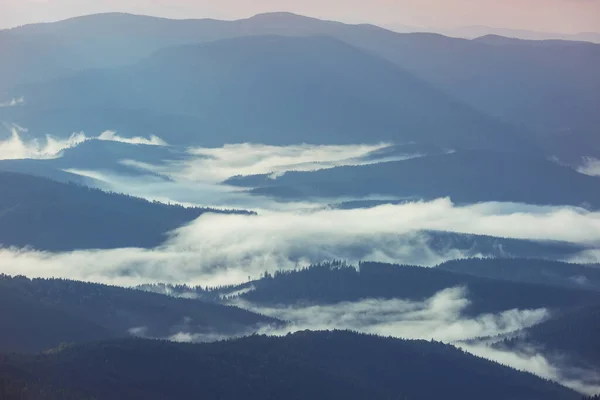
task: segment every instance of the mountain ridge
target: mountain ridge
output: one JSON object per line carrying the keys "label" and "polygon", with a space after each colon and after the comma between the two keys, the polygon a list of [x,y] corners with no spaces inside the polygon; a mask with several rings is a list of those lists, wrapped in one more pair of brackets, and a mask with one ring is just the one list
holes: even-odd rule
{"label": "mountain ridge", "polygon": [[[397,398],[415,400],[433,399],[453,393],[466,400],[475,400],[484,397],[493,400],[511,398],[517,400],[578,399],[577,394],[554,383],[469,355],[454,347],[435,342],[399,340],[339,331],[301,332],[280,338],[257,336],[210,344],[182,344],[140,340],[116,341],[71,347],[33,359],[10,357],[0,364],[0,371],[13,369],[30,371],[43,382],[53,383],[103,399],[148,398],[152,400],[188,397],[194,393],[201,393],[210,398],[231,399],[243,397],[250,399],[279,398],[298,399],[322,399],[342,397],[349,399],[382,399]],[[424,384],[436,380],[436,385]]]}
{"label": "mountain ridge", "polygon": [[[118,69],[90,70],[46,83],[23,86],[16,90],[29,101],[22,109],[37,110],[51,104],[55,107],[81,110],[78,114],[106,109],[143,110],[158,115],[180,115],[196,118],[195,137],[168,129],[153,132],[171,144],[219,145],[249,141],[260,143],[283,145],[305,142],[319,144],[357,143],[386,140],[395,142],[424,141],[451,147],[514,149],[528,147],[527,142],[518,136],[513,127],[481,113],[386,59],[363,50],[336,38],[325,36],[263,36],[253,35],[200,44],[188,44],[161,49],[132,66]],[[105,113],[105,124],[110,124],[110,114]],[[62,93],[58,100],[54,93]],[[105,125],[104,130],[115,128]]]}

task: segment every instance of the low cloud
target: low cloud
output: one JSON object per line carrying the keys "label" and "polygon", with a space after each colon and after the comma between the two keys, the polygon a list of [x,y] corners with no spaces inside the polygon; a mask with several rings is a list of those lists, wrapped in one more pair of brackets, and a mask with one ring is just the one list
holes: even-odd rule
{"label": "low cloud", "polygon": [[136,287],[136,289],[145,291],[164,295],[177,298],[192,299],[199,299],[200,295],[196,291],[186,290],[175,290],[173,286],[160,283],[162,284],[152,284],[154,285],[143,284]]}
{"label": "low cloud", "polygon": [[[485,203],[458,207],[448,199],[351,210],[326,209],[320,204],[277,204],[219,184],[224,179],[237,174],[274,173],[273,178],[292,169],[308,170],[360,162],[369,153],[386,146],[382,144],[349,146],[291,146],[283,148],[257,145],[235,145],[214,149],[192,149],[185,159],[157,165],[143,164],[133,160],[127,162],[149,171],[166,175],[170,180],[147,177],[128,178],[103,171],[77,171],[100,178],[106,189],[137,195],[155,200],[220,206],[233,204],[259,210],[259,216],[205,214],[190,224],[173,232],[162,246],[152,249],[87,250],[61,253],[42,252],[29,249],[0,249],[0,272],[38,277],[59,277],[129,286],[150,282],[182,283],[211,286],[240,283],[268,271],[285,270],[332,259],[343,259],[353,263],[364,260],[431,266],[447,260],[484,254],[471,254],[455,249],[432,249],[423,230],[450,231],[522,239],[566,241],[594,246],[600,244],[600,213],[573,207],[549,207],[507,203]],[[538,322],[546,316],[545,310],[511,310],[498,314],[487,314],[472,318],[463,317],[462,311],[468,303],[463,289],[449,289],[422,303],[413,303],[400,300],[369,300],[332,306],[262,309],[255,310],[292,321],[292,325],[282,331],[266,326],[261,332],[280,335],[289,330],[342,328],[406,338],[419,338],[458,342],[475,337],[506,333]],[[587,393],[594,389],[587,380],[574,379],[541,353],[509,352],[471,344],[460,344],[468,351],[552,379]],[[21,139],[22,130],[15,128],[11,140],[0,143],[0,158],[19,153],[21,158],[51,158],[86,139],[85,135],[73,137],[65,141],[26,142]],[[97,138],[131,143],[165,145],[156,137],[123,139],[114,133],[106,133]],[[212,341],[223,337],[209,333],[199,336],[183,332],[169,338],[178,341]],[[592,250],[577,255],[579,261],[600,260],[600,252]],[[145,327],[136,327],[130,333],[143,336]]]}
{"label": "low cloud", "polygon": [[117,135],[117,133],[113,131],[105,131],[97,137],[91,139],[95,139],[105,141],[112,141],[130,144],[148,145],[161,146],[168,146],[168,143],[163,140],[155,135],[150,135],[149,138],[141,137],[134,137],[128,138]]}
{"label": "low cloud", "polygon": [[600,264],[600,249],[589,249],[591,250],[586,250],[572,256],[566,259],[565,261],[573,263],[586,264]]}
{"label": "low cloud", "polygon": [[585,244],[598,244],[600,240],[600,213],[564,207],[538,207],[514,204],[486,203],[468,206],[456,206],[449,199],[382,206],[366,209],[345,210],[265,211],[259,215],[235,215],[205,214],[190,224],[175,231],[162,246],[152,249],[87,250],[63,253],[49,253],[20,249],[0,249],[0,272],[43,277],[61,277],[123,285],[134,285],[151,282],[182,283],[211,286],[240,283],[267,271],[285,270],[333,259],[343,259],[353,263],[363,260],[432,266],[444,261],[469,256],[487,256],[487,254],[471,254],[451,248],[441,250],[432,248],[423,230],[450,231],[527,239],[568,241]]}
{"label": "low cloud", "polygon": [[579,172],[587,175],[594,176],[600,176],[600,160],[599,160],[595,158],[586,158],[583,163],[578,169]]}
{"label": "low cloud", "polygon": [[147,337],[147,334],[148,328],[144,326],[139,326],[141,327],[134,327],[129,329],[128,332],[130,335],[140,337]]}
{"label": "low cloud", "polygon": [[[94,178],[99,189],[125,193],[150,200],[193,206],[226,207],[232,208],[289,210],[322,207],[319,202],[283,202],[249,194],[242,188],[223,185],[222,181],[235,175],[268,174],[274,179],[292,170],[308,171],[346,165],[358,165],[401,160],[422,156],[414,153],[414,149],[409,145],[404,153],[401,146],[394,146],[393,154],[379,151],[387,149],[390,145],[385,143],[348,145],[313,145],[305,144],[286,146],[272,146],[246,143],[227,145],[217,148],[194,148],[188,149],[173,147],[175,160],[158,159],[150,161],[146,158],[144,162],[134,159],[123,159],[118,163],[138,170],[136,176],[128,176],[118,172],[120,166],[116,165],[111,169],[109,165],[100,170],[83,170],[74,166],[65,168],[66,172]],[[61,157],[63,150],[72,148],[89,139],[113,141],[135,145],[169,146],[166,142],[157,136],[124,138],[113,131],[106,131],[96,137],[87,137],[83,132],[74,134],[68,139],[59,139],[49,135],[44,139],[25,140],[22,135],[27,129],[11,126],[12,136],[8,139],[0,142],[0,159],[49,159]]]}
{"label": "low cloud", "polygon": [[544,354],[543,350],[529,346],[518,349],[500,349],[480,344],[458,344],[460,348],[474,355],[491,360],[518,370],[532,373],[539,376],[559,383],[583,394],[590,395],[595,395],[600,393],[600,374],[591,370],[587,370],[577,369],[565,364],[561,357],[552,357]]}
{"label": "low cloud", "polygon": [[110,250],[85,250],[61,253],[53,253],[24,249],[0,249],[0,271],[12,275],[24,274],[30,277],[57,277],[125,286],[133,286],[143,283],[187,283],[191,285],[218,286],[245,282],[249,277],[258,278],[264,271],[289,270],[321,261],[335,259],[346,259],[356,262],[363,259],[388,262],[394,260],[403,264],[415,264],[434,265],[441,262],[465,256],[463,252],[453,249],[437,252],[429,248],[425,237],[419,234],[389,238],[382,243],[378,243],[378,238],[355,238],[354,242],[340,243],[333,237],[322,243],[315,243],[313,238],[286,239],[285,235],[273,239],[268,232],[256,232],[255,236],[248,232],[236,233],[233,229],[216,233],[211,237],[196,243],[187,239],[180,242],[173,240],[167,245],[152,249],[127,248]]}
{"label": "low cloud", "polygon": [[355,302],[346,302],[329,305],[266,307],[240,301],[232,303],[245,309],[282,320],[291,322],[285,328],[263,328],[262,333],[280,335],[303,330],[324,330],[337,329],[359,331],[366,333],[409,339],[431,339],[449,343],[487,336],[492,336],[509,333],[537,324],[548,317],[548,313],[545,309],[531,310],[511,310],[497,314],[485,314],[472,318],[465,317],[463,313],[470,303],[467,289],[460,287],[445,290],[422,302],[414,302],[398,299],[385,300],[381,299],[368,299]]}
{"label": "low cloud", "polygon": [[87,137],[84,132],[74,133],[67,138],[60,138],[50,135],[46,135],[44,139],[32,138],[34,139],[24,139],[23,136],[27,133],[27,129],[14,124],[7,127],[10,133],[10,137],[4,141],[0,141],[0,160],[33,159],[52,159],[61,157],[64,150],[76,147],[87,140],[92,139],[107,141],[113,141],[131,144],[158,145],[163,146],[168,144],[163,140],[153,135],[148,138],[139,137],[127,138],[119,136],[114,131],[107,131],[96,137]]}
{"label": "low cloud", "polygon": [[[472,340],[478,338],[505,335],[530,327],[546,320],[550,316],[546,309],[526,310],[509,310],[495,314],[484,314],[474,317],[466,317],[463,312],[469,304],[468,290],[462,287],[445,289],[421,303],[398,299],[366,299],[355,302],[344,302],[330,305],[294,306],[262,306],[239,300],[231,304],[288,322],[284,327],[264,326],[257,331],[261,334],[280,336],[303,330],[349,330],[405,339],[436,340],[454,344],[467,352],[519,370],[529,372],[544,378],[555,381],[582,393],[591,395],[600,392],[600,375],[589,370],[575,369],[565,364],[563,358],[547,356],[541,348],[523,347],[519,349],[500,349]],[[207,342],[233,338],[226,335],[180,332],[166,339],[181,342]]]}
{"label": "low cloud", "polygon": [[[164,203],[178,204],[184,206],[195,206],[217,208],[232,208],[258,211],[264,209],[281,210],[313,209],[323,207],[319,204],[304,202],[290,202],[282,203],[275,200],[254,196],[239,188],[225,186],[214,182],[190,181],[185,181],[169,179],[164,179],[163,175],[146,175],[126,176],[108,171],[84,170],[67,167],[66,172],[94,179],[95,186],[100,189],[120,193],[125,193],[152,201],[158,201]],[[131,167],[137,168],[140,163],[124,163]]]}
{"label": "low cloud", "polygon": [[26,140],[22,139],[22,135],[28,131],[24,128],[14,125],[9,128],[11,133],[10,138],[0,142],[0,160],[27,159],[51,159],[59,157],[64,149],[72,148],[85,141],[87,137],[82,133],[75,133],[66,139],[58,139],[48,134],[44,141],[37,139]]}
{"label": "low cloud", "polygon": [[520,206],[512,204],[490,203],[459,207],[446,198],[434,201],[382,206],[366,209],[349,210],[287,211],[266,211],[260,215],[235,215],[205,214],[190,224],[173,232],[166,243],[155,249],[88,250],[63,253],[49,253],[20,249],[0,249],[0,272],[45,277],[61,277],[125,285],[135,285],[148,282],[185,283],[210,286],[239,283],[267,271],[286,270],[326,260],[343,259],[353,263],[364,260],[431,266],[447,260],[479,254],[468,254],[456,249],[433,250],[429,244],[427,235],[421,234],[422,230],[442,230],[528,239],[559,240],[588,244],[600,242],[600,213],[566,208]]}
{"label": "low cloud", "polygon": [[311,171],[345,165],[355,165],[386,161],[407,159],[418,155],[407,154],[386,158],[367,159],[366,156],[373,152],[386,148],[390,145],[383,143],[372,145],[367,144],[347,145],[313,145],[305,144],[286,146],[273,146],[258,144],[242,143],[244,144],[230,144],[217,148],[192,148],[187,150],[188,157],[182,161],[158,165],[137,162],[133,160],[126,160],[125,164],[169,177],[174,180],[184,182],[192,182],[219,183],[233,176],[239,175],[270,174],[273,180],[291,170],[304,171]]}
{"label": "low cloud", "polygon": [[[444,290],[421,302],[398,299],[366,299],[358,301],[324,305],[303,305],[265,306],[238,299],[227,303],[235,306],[287,322],[283,326],[264,325],[251,333],[281,336],[304,330],[350,330],[359,332],[406,339],[421,339],[442,341],[448,343],[458,343],[476,338],[508,334],[537,324],[547,319],[549,315],[546,309],[526,310],[510,310],[495,314],[484,314],[474,317],[466,317],[463,313],[470,304],[467,288],[457,287]],[[214,334],[181,332],[167,339],[184,342],[205,342],[243,336],[243,333],[233,336]]]}
{"label": "low cloud", "polygon": [[23,96],[16,98],[12,98],[11,100],[4,102],[0,102],[0,108],[13,107],[20,106],[25,104],[25,100]]}
{"label": "low cloud", "polygon": [[[468,291],[464,288],[449,288],[420,303],[398,299],[385,300],[379,299],[367,299],[355,302],[346,302],[328,305],[296,306],[262,306],[243,301],[234,301],[233,305],[289,322],[284,327],[263,326],[257,333],[278,336],[305,330],[326,330],[341,329],[406,339],[436,340],[454,344],[467,352],[519,370],[529,372],[544,378],[555,381],[582,393],[591,395],[600,392],[599,375],[592,371],[570,368],[560,357],[548,357],[541,349],[530,347],[509,350],[495,348],[472,340],[481,337],[492,337],[509,334],[535,325],[547,319],[550,315],[546,309],[526,310],[509,310],[496,314],[483,314],[476,317],[466,317],[463,312],[469,304]],[[180,342],[207,342],[233,338],[229,336],[214,334],[194,334],[187,332],[180,332],[167,339]]]}
{"label": "low cloud", "polygon": [[[390,144],[328,145],[312,145],[306,144],[287,146],[274,146],[244,143],[227,145],[217,148],[192,148],[185,150],[186,156],[177,162],[165,163],[157,159],[156,164],[139,162],[135,160],[123,160],[121,163],[186,182],[203,182],[217,183],[236,175],[263,174],[272,174],[274,178],[292,170],[308,171],[345,165],[357,165],[388,161],[396,161],[422,156],[418,154],[400,154],[369,158],[364,157],[385,148]],[[28,130],[16,125],[6,127],[13,133],[9,139],[0,142],[0,159],[32,158],[39,159],[60,157],[63,150],[74,147],[86,140],[91,139],[119,142],[136,145],[168,146],[167,142],[155,135],[151,135],[147,138],[138,136],[129,138],[120,136],[114,131],[108,130],[97,136],[88,137],[83,132],[75,133],[66,139],[58,138],[47,134],[44,139],[33,138],[27,141],[20,136]]]}

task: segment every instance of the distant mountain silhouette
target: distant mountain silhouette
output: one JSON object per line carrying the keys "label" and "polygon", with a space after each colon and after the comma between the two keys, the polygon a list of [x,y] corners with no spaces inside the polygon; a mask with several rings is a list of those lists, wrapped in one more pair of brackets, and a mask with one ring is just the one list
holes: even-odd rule
{"label": "distant mountain silhouette", "polygon": [[148,201],[130,196],[105,192],[74,184],[65,184],[37,177],[7,172],[0,172],[0,185],[3,189],[0,199],[0,245],[21,247],[30,246],[37,249],[55,251],[92,248],[153,247],[162,243],[166,238],[167,233],[195,219],[205,212],[228,212],[213,209],[191,208]]}
{"label": "distant mountain silhouette", "polygon": [[[107,13],[79,17],[53,23],[33,24],[6,30],[0,30],[0,49],[15,55],[10,61],[0,66],[0,92],[16,84],[39,81],[84,69],[122,66],[132,64],[162,48],[179,45],[204,43],[224,39],[245,36],[266,35],[311,36],[317,35],[336,36],[336,32],[365,33],[377,32],[395,36],[393,32],[370,25],[354,26],[281,12],[257,15],[251,18],[234,21],[222,21],[207,19],[170,20],[170,19],[119,13]],[[47,62],[43,69],[34,59],[45,52],[53,57],[46,58]]]}
{"label": "distant mountain silhouette", "polygon": [[[335,144],[386,141],[431,143],[448,148],[493,148],[515,149],[525,147],[524,142],[516,138],[514,129],[475,111],[390,62],[335,39],[324,37],[291,38],[287,37],[262,36],[225,40],[202,45],[189,45],[163,49],[131,67],[105,70],[92,70],[49,82],[18,87],[14,90],[27,99],[26,107],[34,109],[52,106],[83,114],[103,110],[144,110],[154,115],[183,115],[195,118],[195,136],[172,129],[157,131],[157,126],[151,131],[171,143],[213,145],[251,141],[272,144],[320,143]],[[111,129],[111,112],[106,115],[106,129]]]}
{"label": "distant mountain silhouette", "polygon": [[600,43],[600,33],[596,32],[584,32],[573,34],[569,34],[554,32],[543,32],[521,29],[513,29],[476,25],[472,26],[467,26],[446,30],[439,31],[447,36],[471,39],[476,39],[490,35],[494,35],[525,40],[532,40],[545,41],[552,40],[577,41]]}
{"label": "distant mountain silhouette", "polygon": [[138,335],[153,338],[166,338],[179,333],[215,335],[243,334],[254,331],[261,324],[278,324],[276,320],[236,308],[196,300],[172,297],[138,290],[65,280],[14,278],[0,275],[0,322],[2,326],[0,333],[0,352],[37,352],[57,347],[62,343],[76,343]]}
{"label": "distant mountain silhouette", "polygon": [[[600,123],[597,110],[600,106],[600,77],[596,72],[600,67],[600,44],[558,41],[513,41],[501,46],[485,38],[473,41],[423,33],[399,34],[371,25],[350,25],[304,17],[286,13],[273,13],[237,21],[193,20],[180,21],[123,14],[104,14],[77,18],[52,24],[37,24],[0,32],[0,50],[15,55],[0,67],[0,93],[16,84],[44,80],[82,69],[120,66],[134,63],[159,49],[170,46],[206,42],[235,37],[261,35],[310,36],[330,36],[387,59],[458,99],[485,113],[523,126],[520,131],[548,153],[572,160],[585,155],[600,155],[594,145]],[[40,108],[19,119],[32,125],[37,120],[42,127]],[[0,113],[2,119],[14,120],[13,110],[2,109]],[[35,61],[39,54],[49,54],[43,66]],[[45,129],[52,129],[46,120]]]}
{"label": "distant mountain silhouette", "polygon": [[449,398],[476,400],[484,398],[492,400],[562,400],[579,399],[579,395],[557,384],[469,355],[454,347],[435,342],[398,340],[338,331],[328,332],[301,332],[283,337],[255,336],[227,342],[193,345],[140,340],[117,341],[69,347],[34,357],[6,356],[0,363],[0,373],[8,377],[29,372],[32,386],[40,382],[80,392],[98,399],[178,399],[199,397],[213,399],[333,399],[402,399],[423,400]]}
{"label": "distant mountain silhouette", "polygon": [[383,163],[361,166],[345,166],[311,172],[289,172],[276,179],[263,175],[229,178],[227,184],[253,188],[252,193],[286,199],[330,198],[341,197],[363,197],[371,195],[391,196],[403,199],[432,199],[449,196],[456,204],[492,201],[518,202],[545,205],[562,205],[585,206],[597,209],[600,205],[600,179],[581,174],[574,170],[536,156],[512,153],[490,152],[477,152],[473,151],[426,157],[403,161]]}

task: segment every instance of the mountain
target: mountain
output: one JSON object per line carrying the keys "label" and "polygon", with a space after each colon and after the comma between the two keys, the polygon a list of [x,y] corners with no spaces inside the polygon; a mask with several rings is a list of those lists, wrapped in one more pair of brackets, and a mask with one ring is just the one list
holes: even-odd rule
{"label": "mountain", "polygon": [[290,172],[273,180],[268,174],[243,177],[234,177],[226,181],[227,184],[252,188],[252,193],[286,199],[328,198],[343,197],[363,198],[372,195],[388,196],[401,199],[422,199],[429,200],[449,196],[455,203],[471,203],[491,201],[502,201],[546,205],[570,205],[600,208],[599,178],[583,175],[570,168],[562,166],[538,156],[513,153],[470,151],[437,156],[424,157],[402,161],[359,166],[347,166],[308,172]]}
{"label": "mountain", "polygon": [[449,261],[438,266],[437,268],[452,272],[494,279],[498,279],[519,282],[525,282],[557,286],[593,290],[600,290],[600,268],[596,266],[589,266],[538,259],[470,259]]}
{"label": "mountain", "polygon": [[0,160],[0,170],[2,174],[9,173],[34,176],[68,184],[73,184],[93,187],[98,184],[97,180],[90,177],[75,174],[61,169],[55,168],[53,160],[20,159],[16,160]]}
{"label": "mountain", "polygon": [[[53,23],[33,24],[0,31],[0,49],[14,55],[10,61],[0,66],[0,92],[18,84],[40,81],[91,68],[115,67],[132,64],[162,48],[179,45],[203,43],[236,37],[270,35],[303,36],[336,36],[340,33],[353,35],[355,31],[359,34],[382,33],[394,37],[395,33],[370,25],[351,25],[305,17],[289,13],[282,12],[264,14],[236,21],[222,21],[207,19],[176,20],[120,13],[99,14],[79,17]],[[48,55],[46,64],[43,68],[35,61],[38,54]]]}
{"label": "mountain", "polygon": [[25,398],[39,400],[53,400],[57,399],[68,400],[94,400],[87,396],[60,388],[55,387],[35,381],[30,375],[12,367],[6,367],[0,377],[0,398],[7,400],[20,400]]}
{"label": "mountain", "polygon": [[435,399],[448,397],[464,399],[506,399],[525,400],[578,399],[579,395],[554,383],[467,354],[451,346],[434,342],[410,341],[361,335],[349,332],[334,331],[330,332],[301,332],[283,337],[254,336],[233,341],[193,345],[141,340],[116,341],[63,348],[51,353],[34,357],[7,356],[0,364],[0,371],[6,375],[21,372],[40,382],[70,389],[98,399],[165,399],[197,397],[227,399],[329,399],[334,398],[357,399]]}
{"label": "mountain", "polygon": [[[0,87],[7,91],[12,85],[63,76],[66,63],[70,71],[132,64],[163,47],[212,41],[234,37],[262,35],[311,36],[330,36],[387,59],[437,88],[487,114],[521,126],[520,132],[551,155],[557,155],[566,160],[573,161],[582,156],[600,156],[594,145],[600,123],[597,110],[600,106],[600,44],[560,41],[513,41],[499,46],[484,39],[465,40],[424,33],[400,34],[370,25],[349,25],[283,13],[274,13],[237,21],[192,20],[178,21],[120,14],[105,14],[78,18],[51,24],[32,25],[0,32],[0,44],[17,55],[1,66],[0,77],[5,77]],[[46,124],[41,123],[41,116],[33,118],[45,110],[31,110],[27,116],[19,115],[18,106],[0,109],[0,118],[15,121],[14,112],[23,126],[36,124],[36,128],[50,130],[53,112],[48,111]],[[40,52],[54,54],[43,67],[34,61]],[[9,101],[13,98],[7,95],[4,100]],[[85,117],[93,119],[97,113]],[[35,99],[24,98],[26,103]]]}
{"label": "mountain", "polygon": [[600,43],[600,33],[594,32],[584,32],[573,34],[569,34],[553,32],[540,32],[522,29],[518,29],[500,28],[484,26],[467,26],[454,29],[440,31],[447,36],[470,39],[475,39],[483,36],[494,35],[525,40],[558,40],[579,41]]}
{"label": "mountain", "polygon": [[208,338],[253,332],[257,329],[258,325],[277,324],[276,320],[233,307],[216,304],[193,299],[177,298],[148,292],[96,284],[54,279],[28,279],[24,277],[11,277],[0,275],[1,322],[3,327],[0,333],[0,352],[37,352],[56,347],[63,343],[77,343],[128,337],[133,335],[149,337],[166,338],[179,334],[204,335]]}
{"label": "mountain", "polygon": [[125,143],[116,141],[88,139],[74,147],[68,148],[60,152],[60,157],[48,159],[34,159],[0,160],[0,171],[13,172],[42,177],[66,183],[72,182],[88,186],[97,187],[101,185],[96,179],[68,172],[70,170],[96,171],[101,172],[109,171],[122,175],[128,176],[151,175],[157,178],[169,179],[165,177],[146,170],[142,171],[134,167],[123,164],[123,160],[134,160],[141,163],[158,164],[166,162],[176,162],[183,161],[189,157],[184,148],[178,148],[174,146],[165,146]]}
{"label": "mountain", "polygon": [[[7,30],[1,30],[0,35],[0,52],[11,55],[11,61],[0,66],[0,103],[4,103],[5,91],[13,85],[33,81],[41,81],[54,78],[74,71],[73,64],[77,58],[68,46],[49,36],[29,39]],[[40,57],[48,61],[42,66],[39,62]]]}
{"label": "mountain", "polygon": [[[425,242],[428,248],[441,255],[451,249],[459,250],[466,257],[479,257],[483,255],[500,259],[525,258],[566,259],[591,248],[585,246],[567,242],[545,241],[526,240],[487,236],[438,231],[420,231],[417,236],[421,242]],[[410,235],[406,235],[406,243],[411,243]],[[410,245],[419,246],[415,241]]]}
{"label": "mountain", "polygon": [[[303,37],[262,36],[231,39],[202,45],[179,46],[163,49],[131,67],[105,70],[91,70],[53,81],[17,87],[13,91],[27,99],[26,109],[48,108],[70,109],[77,113],[99,112],[103,110],[144,110],[153,115],[182,115],[194,118],[196,134],[192,136],[172,129],[152,132],[173,144],[221,145],[225,143],[255,142],[281,145],[303,143],[338,144],[386,141],[400,143],[416,141],[452,148],[497,148],[514,149],[526,146],[515,135],[514,129],[477,112],[388,61],[335,39],[324,37]],[[112,129],[110,111],[106,116],[105,129]]]}
{"label": "mountain", "polygon": [[560,313],[547,321],[526,329],[518,336],[498,343],[495,347],[521,348],[525,346],[534,346],[545,351],[546,353],[568,362],[575,367],[596,370],[600,369],[600,345],[598,341],[598,335],[600,335],[600,306],[583,307],[572,311]]}
{"label": "mountain", "polygon": [[189,157],[183,148],[179,148],[172,146],[163,146],[121,142],[106,140],[98,140],[94,139],[85,141],[75,147],[64,150],[61,157],[50,160],[44,160],[47,164],[60,169],[66,169],[70,168],[88,170],[113,170],[120,173],[131,174],[136,173],[133,168],[120,164],[124,160],[134,160],[141,163],[155,163],[166,161],[181,161]]}
{"label": "mountain", "polygon": [[50,302],[42,302],[31,295],[7,284],[5,276],[0,276],[0,323],[3,327],[0,331],[0,352],[36,352],[55,347],[61,343],[93,341],[124,336],[92,321],[71,315],[68,311]]}
{"label": "mountain", "polygon": [[596,111],[600,105],[600,76],[597,72],[600,65],[600,45],[591,43],[559,41],[549,42],[513,40],[491,41],[489,37],[471,41],[448,38],[440,35],[424,34],[408,34],[380,44],[373,42],[368,44],[373,51],[482,112],[525,128],[520,131],[548,154],[571,160],[579,156],[598,153],[595,146],[600,118]]}
{"label": "mountain", "polygon": [[560,288],[541,285],[494,280],[450,272],[435,268],[404,266],[370,262],[362,262],[358,269],[350,266],[326,263],[295,271],[283,272],[238,286],[217,289],[216,294],[239,293],[239,298],[253,303],[274,305],[313,304],[332,304],[370,298],[379,299],[401,299],[415,301],[423,301],[445,289],[462,286],[466,287],[471,304],[465,311],[470,315],[475,316],[485,313],[493,313],[514,309],[567,308],[600,302],[599,294],[592,291]]}
{"label": "mountain", "polygon": [[195,219],[204,213],[209,212],[223,213],[228,211],[200,208],[187,208],[180,206],[163,204],[125,195],[105,192],[73,184],[65,184],[37,177],[7,172],[0,172],[0,186],[3,190],[0,200],[0,244],[5,246],[30,247],[42,250],[58,251],[80,249],[131,247],[153,247],[162,243],[166,238],[167,233]]}

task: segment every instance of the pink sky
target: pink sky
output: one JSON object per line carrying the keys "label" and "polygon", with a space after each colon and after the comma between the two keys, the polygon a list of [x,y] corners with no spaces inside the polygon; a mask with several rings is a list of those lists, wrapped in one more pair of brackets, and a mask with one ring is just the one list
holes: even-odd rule
{"label": "pink sky", "polygon": [[289,11],[301,14],[350,22],[368,22],[381,25],[402,24],[422,27],[445,28],[473,25],[483,25],[495,27],[524,29],[560,33],[574,33],[586,31],[600,31],[600,0],[217,0],[5,0],[0,0],[0,29],[33,22],[53,21],[79,15],[102,12],[119,11],[178,18],[198,18],[209,17],[223,19],[237,19],[268,11]]}

